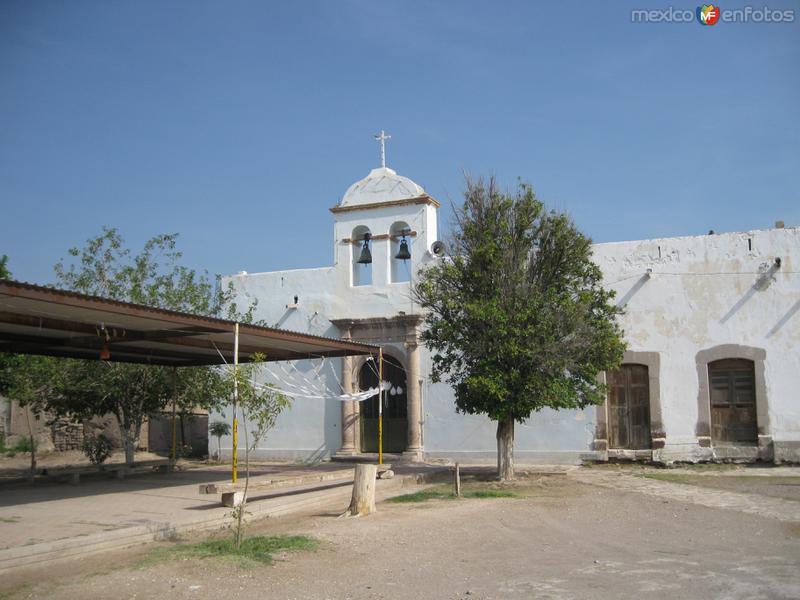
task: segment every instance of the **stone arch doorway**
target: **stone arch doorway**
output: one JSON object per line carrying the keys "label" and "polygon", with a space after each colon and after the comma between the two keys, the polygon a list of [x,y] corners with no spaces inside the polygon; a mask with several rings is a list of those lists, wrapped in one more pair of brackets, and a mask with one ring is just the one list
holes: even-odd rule
{"label": "stone arch doorway", "polygon": [[[698,400],[698,419],[696,430],[699,447],[711,448],[709,458],[738,458],[772,460],[774,454],[771,433],[765,373],[766,351],[760,348],[733,344],[725,344],[697,352],[696,359],[699,385]],[[753,411],[755,411],[755,424],[753,420]]]}
{"label": "stone arch doorway", "polygon": [[[389,382],[391,388],[384,392],[383,409],[383,451],[389,453],[401,453],[406,450],[408,437],[407,394],[406,372],[398,360],[384,355],[384,380]],[[361,452],[378,453],[378,408],[379,398],[377,394],[369,399],[362,402],[360,408]],[[368,360],[360,368],[358,381],[359,389],[366,390],[378,386],[377,361]]]}
{"label": "stone arch doorway", "polygon": [[753,360],[736,358],[734,359],[722,359],[708,363],[708,370],[711,424],[711,439],[713,444],[758,443],[758,433],[756,409],[755,371]]}

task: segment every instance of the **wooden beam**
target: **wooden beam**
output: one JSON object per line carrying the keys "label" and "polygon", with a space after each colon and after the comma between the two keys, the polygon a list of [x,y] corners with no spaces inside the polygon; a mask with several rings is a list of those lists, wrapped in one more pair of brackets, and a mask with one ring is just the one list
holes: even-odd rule
{"label": "wooden beam", "polygon": [[[13,346],[25,353],[36,353],[32,346],[39,345],[51,355],[92,357],[99,345],[107,341],[113,345],[140,342],[147,345],[148,359],[136,362],[156,361],[151,357],[160,352],[179,352],[174,349],[160,347],[160,344],[187,347],[186,356],[190,356],[193,363],[217,364],[221,361],[210,353],[192,353],[188,347],[229,353],[229,343],[221,341],[232,334],[234,322],[221,319],[161,309],[8,280],[0,280],[0,297],[11,310],[0,311],[0,348],[7,349]],[[377,347],[361,343],[292,332],[260,326],[241,324],[242,336],[251,335],[251,342],[241,349],[246,356],[258,352],[266,352],[268,360],[282,360],[372,354]],[[140,327],[152,327],[152,330],[137,330],[119,327],[99,328],[102,321],[114,323],[118,317],[141,323]],[[61,335],[54,339],[39,335],[40,330],[78,334],[83,336]],[[17,339],[18,332],[9,330],[8,324],[13,329],[20,327],[34,337]],[[59,311],[58,316],[40,316],[48,313],[51,307]],[[290,350],[287,345],[302,349],[298,351]],[[165,364],[173,364],[164,354]]]}
{"label": "wooden beam", "polygon": [[[104,341],[99,337],[96,346],[86,345],[72,345],[69,339],[23,334],[15,334],[5,333],[0,338],[0,351],[15,352],[6,348],[25,348],[25,350],[20,349],[19,352],[29,353],[36,346],[48,351],[49,355],[63,355],[68,356],[70,352],[80,354],[81,357],[99,357],[98,352]],[[209,356],[213,359],[214,365],[222,362],[218,355],[205,355],[196,353],[182,352],[164,348],[150,347],[135,347],[117,342],[109,345],[113,357],[114,353],[128,355],[144,356],[152,358],[159,356],[195,361],[205,359]]]}
{"label": "wooden beam", "polygon": [[[20,342],[10,342],[6,343],[0,342],[0,352],[7,352],[19,354],[53,356],[51,357],[95,360],[99,360],[99,353],[88,348],[58,348],[46,347],[39,344],[28,344]],[[198,366],[209,365],[208,361],[200,360],[195,356],[185,359],[163,355],[151,356],[130,353],[122,351],[117,354],[117,359],[124,358],[124,360],[115,360],[113,351],[112,353],[111,362],[121,362],[170,366]]]}

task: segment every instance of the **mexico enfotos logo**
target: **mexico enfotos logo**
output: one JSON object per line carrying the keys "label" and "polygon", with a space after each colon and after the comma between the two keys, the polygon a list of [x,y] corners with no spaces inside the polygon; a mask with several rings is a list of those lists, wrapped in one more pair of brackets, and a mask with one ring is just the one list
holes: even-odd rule
{"label": "mexico enfotos logo", "polygon": [[697,20],[703,25],[710,26],[714,25],[718,22],[720,15],[720,10],[718,6],[710,5],[704,5],[697,7],[696,12]]}
{"label": "mexico enfotos logo", "polygon": [[703,26],[713,26],[719,23],[765,23],[769,24],[786,23],[791,23],[795,21],[795,9],[780,10],[767,7],[756,7],[750,6],[734,9],[722,9],[719,5],[709,4],[704,4],[696,7],[694,11],[683,8],[668,7],[661,9],[637,9],[631,11],[631,22],[638,23],[686,23],[697,22]]}

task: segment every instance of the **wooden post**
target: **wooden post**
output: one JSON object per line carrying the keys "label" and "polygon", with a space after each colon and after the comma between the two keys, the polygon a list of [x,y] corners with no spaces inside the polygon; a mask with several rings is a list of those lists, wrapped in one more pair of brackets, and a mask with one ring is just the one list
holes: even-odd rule
{"label": "wooden post", "polygon": [[236,484],[238,476],[237,468],[238,464],[238,426],[237,415],[238,393],[238,366],[239,358],[238,354],[239,340],[239,324],[235,322],[234,349],[234,378],[233,401],[233,414],[232,437],[232,482]]}
{"label": "wooden post", "polygon": [[454,469],[454,483],[455,493],[456,497],[460,498],[461,496],[460,466],[456,461]]}
{"label": "wooden post", "polygon": [[349,508],[342,516],[358,516],[371,514],[376,511],[375,502],[375,494],[377,470],[377,465],[359,464],[355,468],[355,472],[351,502]]}
{"label": "wooden post", "polygon": [[172,409],[171,432],[171,459],[174,463],[176,461],[177,453],[176,447],[177,443],[176,426],[176,388],[177,384],[176,382],[177,374],[176,367],[173,367],[172,374]]}

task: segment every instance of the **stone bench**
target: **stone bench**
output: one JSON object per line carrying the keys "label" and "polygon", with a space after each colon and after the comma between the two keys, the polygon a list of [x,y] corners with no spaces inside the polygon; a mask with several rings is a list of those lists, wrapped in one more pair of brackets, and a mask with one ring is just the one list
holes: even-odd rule
{"label": "stone bench", "polygon": [[122,479],[130,473],[156,470],[160,472],[171,472],[174,464],[169,460],[149,460],[132,463],[134,465],[128,465],[124,463],[119,463],[95,465],[74,466],[42,468],[37,471],[37,475],[50,478],[62,479],[73,485],[78,485],[82,475],[110,474],[118,479]]}
{"label": "stone bench", "polygon": [[[320,473],[319,472],[295,476],[283,477],[259,477],[251,478],[247,488],[249,494],[255,491],[268,491],[293,487],[300,487],[307,486],[311,489],[327,484],[352,482],[355,471],[351,468]],[[199,484],[199,494],[220,494],[222,506],[235,507],[241,505],[245,498],[244,492],[245,482],[241,480],[236,483],[227,482],[221,483]],[[380,465],[378,478],[383,474],[391,473],[391,465]]]}

